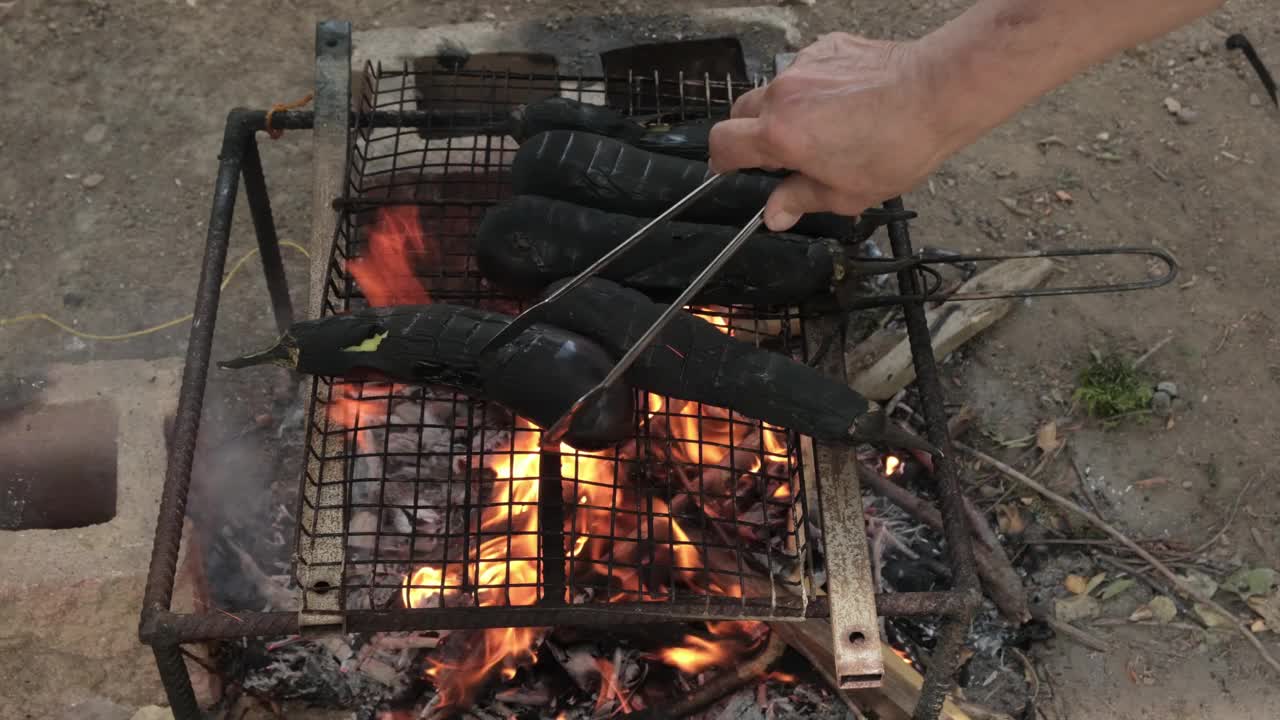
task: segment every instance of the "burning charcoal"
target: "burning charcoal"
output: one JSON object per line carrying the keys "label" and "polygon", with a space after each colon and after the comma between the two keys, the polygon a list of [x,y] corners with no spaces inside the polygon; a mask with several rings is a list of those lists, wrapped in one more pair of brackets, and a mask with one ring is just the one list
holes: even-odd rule
{"label": "burning charcoal", "polygon": [[[623,242],[648,221],[644,218],[618,214],[533,195],[518,195],[488,209],[476,235],[477,266],[487,279],[513,293],[534,294],[561,278],[573,276]],[[757,232],[693,300],[699,303],[793,305],[831,297],[833,288],[845,274],[845,249],[836,242],[783,233]],[[676,222],[663,223],[642,242],[602,270],[600,276],[639,290],[657,300],[671,301],[701,272],[738,231],[733,226]]]}
{"label": "burning charcoal", "polygon": [[[656,217],[697,187],[711,174],[706,163],[648,152],[607,137],[579,131],[552,130],[528,139],[516,154],[511,169],[512,188],[517,195],[541,195],[600,210],[645,218]],[[741,227],[747,223],[781,182],[779,178],[753,173],[736,173],[681,212],[682,219],[693,222]],[[828,213],[805,214],[792,229],[792,233],[839,239],[851,236],[852,224],[848,219]]]}
{"label": "burning charcoal", "polygon": [[[220,364],[226,369],[273,363],[313,375],[350,377],[371,374],[402,382],[442,385],[479,397],[494,399],[543,427],[549,426],[584,394],[602,380],[614,362],[609,355],[584,337],[544,324],[535,324],[510,342],[481,355],[486,343],[510,321],[509,316],[445,303],[367,308],[349,313],[294,323],[278,344],[269,349]],[[618,385],[575,418],[564,441],[581,450],[601,450],[625,438],[632,429],[634,393],[625,385]]]}

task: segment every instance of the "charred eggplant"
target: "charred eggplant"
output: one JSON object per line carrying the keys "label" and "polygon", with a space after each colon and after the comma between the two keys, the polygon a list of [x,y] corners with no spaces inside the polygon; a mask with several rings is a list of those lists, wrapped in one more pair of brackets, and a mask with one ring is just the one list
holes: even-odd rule
{"label": "charred eggplant", "polygon": [[[681,313],[669,324],[629,370],[624,378],[633,386],[671,397],[718,406],[825,441],[863,441],[934,451],[927,443],[895,427],[858,392],[789,357],[745,343],[721,332],[712,324],[689,313]],[[620,356],[631,347],[666,308],[637,291],[598,277],[590,279],[555,302],[544,307],[544,321],[598,341],[608,352]],[[547,288],[550,293],[567,279]]]}
{"label": "charred eggplant", "polygon": [[[709,176],[707,163],[644,151],[617,139],[579,131],[554,130],[538,134],[522,144],[513,161],[511,179],[515,193],[546,196],[605,211],[645,218],[656,217],[699,185]],[[681,220],[741,227],[761,208],[781,180],[764,174],[736,173],[682,212]],[[803,235],[840,239],[850,236],[852,225],[850,219],[827,213],[804,215],[791,231]]]}
{"label": "charred eggplant", "polygon": [[[573,276],[625,240],[647,221],[640,218],[612,213],[540,196],[521,194],[488,209],[474,239],[478,266],[488,280],[511,293],[535,294],[562,278]],[[844,252],[837,242],[789,234],[757,232],[702,291],[697,302],[724,304],[799,304],[830,295],[833,282],[841,276]],[[602,276],[646,293],[656,299],[674,299],[731,239],[736,231],[730,226],[677,222],[660,225],[642,242],[602,270]]]}
{"label": "charred eggplant", "polygon": [[565,97],[550,97],[512,110],[508,132],[521,144],[543,132],[555,130],[576,130],[616,139],[642,149],[666,155],[705,161],[709,155],[709,133],[715,121],[708,119],[692,120],[667,124],[643,125],[610,108],[585,103]]}
{"label": "charred eggplant", "polygon": [[[510,321],[509,316],[477,309],[445,304],[367,308],[350,313],[294,323],[275,347],[219,364],[228,369],[268,363],[281,365],[306,374],[336,377],[374,377],[398,382],[440,385],[501,404],[542,427],[547,427],[606,375],[616,359],[596,343],[576,333],[537,323],[511,342],[481,354],[483,346]],[[573,421],[564,441],[581,450],[605,449],[630,435],[635,424],[635,392],[620,383]]]}

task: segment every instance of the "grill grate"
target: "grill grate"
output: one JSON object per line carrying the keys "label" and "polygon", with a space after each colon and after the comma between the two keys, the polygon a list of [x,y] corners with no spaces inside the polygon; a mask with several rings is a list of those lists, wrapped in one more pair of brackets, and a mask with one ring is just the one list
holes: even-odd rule
{"label": "grill grate", "polygon": [[[316,378],[313,400],[328,410],[309,424],[303,503],[312,503],[304,518],[336,510],[345,518],[338,530],[300,522],[298,538],[300,566],[341,565],[338,611],[415,607],[439,614],[490,613],[481,623],[505,626],[502,609],[518,606],[598,606],[679,617],[801,617],[815,588],[805,495],[818,482],[808,439],[716,408],[637,392],[635,434],[614,453],[539,453],[537,429],[496,405],[435,388]],[[327,316],[369,304],[347,261],[368,254],[370,236],[393,226],[422,238],[410,255],[412,275],[386,279],[419,287],[434,302],[473,306],[515,314],[524,304],[489,287],[480,276],[468,243],[486,208],[510,193],[506,171],[518,146],[498,130],[508,108],[531,98],[558,94],[593,103],[626,96],[625,113],[682,119],[722,116],[747,85],[729,79],[637,77],[610,79],[466,71],[366,68],[360,110],[427,111],[431,120],[423,128],[358,128],[322,310]],[[706,307],[694,310],[733,335],[805,359],[804,324],[795,308]],[[338,535],[345,551],[339,559],[306,551]],[[418,88],[431,88],[429,103]]]}

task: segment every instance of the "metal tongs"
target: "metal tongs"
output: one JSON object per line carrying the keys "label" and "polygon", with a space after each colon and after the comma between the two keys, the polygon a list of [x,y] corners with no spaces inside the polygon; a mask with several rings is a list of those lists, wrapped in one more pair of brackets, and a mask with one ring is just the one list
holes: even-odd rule
{"label": "metal tongs", "polygon": [[[557,448],[574,417],[621,378],[642,353],[671,321],[764,223],[764,206],[753,217],[692,281],[612,368],[602,381],[582,396],[552,425],[541,434],[543,447]],[[553,292],[518,315],[486,344],[481,352],[498,347],[515,338],[539,320],[542,310],[585,282],[621,255],[644,239],[657,227],[682,211],[728,177],[727,172],[709,175],[700,185]]]}

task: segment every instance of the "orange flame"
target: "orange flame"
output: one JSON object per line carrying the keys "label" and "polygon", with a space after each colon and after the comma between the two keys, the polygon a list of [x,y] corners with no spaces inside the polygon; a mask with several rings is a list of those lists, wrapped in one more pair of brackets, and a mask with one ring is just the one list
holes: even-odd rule
{"label": "orange flame", "polygon": [[[639,493],[625,483],[625,466],[619,461],[627,448],[600,453],[581,452],[563,443],[560,448],[568,531],[573,539],[566,565],[571,578],[602,576],[611,597],[630,601],[666,599],[667,583],[737,597],[743,592],[733,578],[706,571],[702,551],[662,498]],[[403,580],[400,599],[406,607],[425,608],[456,604],[528,606],[539,601],[543,592],[538,520],[540,428],[520,418],[508,450],[482,455],[482,462],[496,479],[472,530],[480,538],[467,557],[415,568]],[[766,425],[755,437],[759,424],[723,409],[647,394],[650,419],[658,415],[674,440],[673,459],[715,467],[727,495],[741,487],[740,475],[759,473],[763,464],[786,463],[790,452],[781,429]],[[430,296],[415,277],[414,264],[436,251],[421,227],[416,208],[403,206],[385,208],[369,231],[366,251],[346,265],[371,306],[430,303]],[[545,630],[540,628],[487,629],[463,659],[451,664],[432,658],[426,673],[438,688],[442,708],[463,705],[491,675],[511,681],[534,657],[533,648]],[[726,665],[759,648],[767,628],[761,623],[733,621],[708,623],[709,637],[689,635],[683,647],[662,650],[663,660],[690,672]],[[366,451],[374,450],[367,427],[385,419],[389,401],[349,394],[336,398],[328,409],[331,422],[354,430],[357,444]],[[623,713],[634,707],[618,686],[612,664],[601,659],[600,704],[616,698]],[[690,310],[729,335],[733,333],[721,307]],[[788,498],[793,490],[786,482],[771,493],[774,499]],[[642,567],[670,566],[670,576],[642,572]],[[702,510],[714,517],[719,509],[707,506]],[[647,502],[645,516],[635,510]]]}
{"label": "orange flame", "polygon": [[664,649],[659,652],[659,657],[664,663],[676,667],[685,673],[696,674],[712,667],[723,667],[732,662],[737,662],[760,647],[768,632],[764,623],[752,621],[715,621],[707,623],[707,630],[713,637],[707,638],[688,634],[684,639],[684,646]]}
{"label": "orange flame", "polygon": [[727,309],[719,306],[710,306],[706,307],[686,307],[695,317],[699,317],[715,326],[722,332],[731,336],[735,336],[735,330],[730,327],[728,319],[724,314]]}
{"label": "orange flame", "polygon": [[369,232],[366,252],[362,256],[350,258],[346,265],[371,306],[378,307],[409,304],[424,304],[430,302],[429,296],[414,274],[414,255],[428,256],[427,244],[414,206],[393,206],[382,209],[375,225]]}

